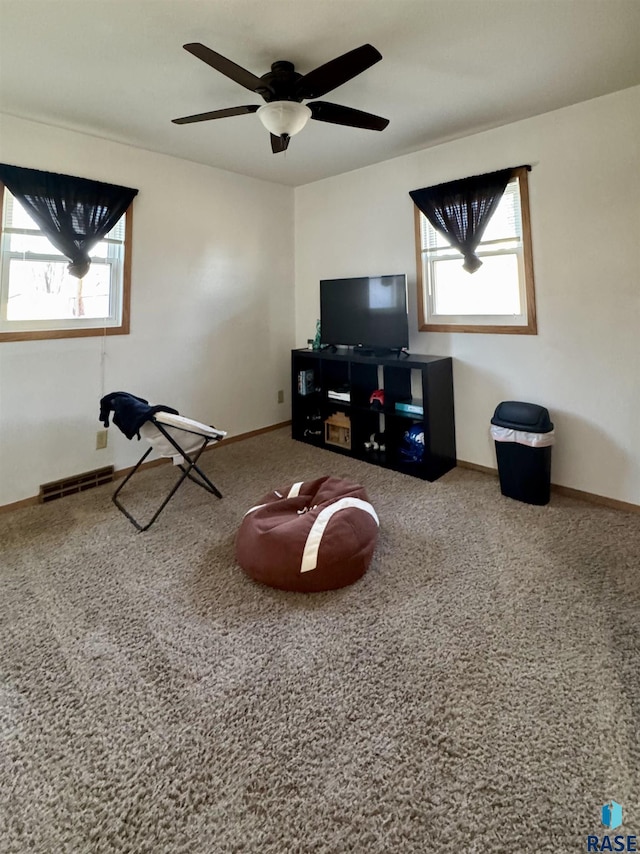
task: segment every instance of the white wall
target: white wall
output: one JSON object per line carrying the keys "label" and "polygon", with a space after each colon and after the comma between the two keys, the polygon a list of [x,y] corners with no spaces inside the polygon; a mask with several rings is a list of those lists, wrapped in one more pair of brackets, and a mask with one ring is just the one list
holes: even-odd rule
{"label": "white wall", "polygon": [[[458,459],[495,467],[495,453],[487,429],[496,403],[510,398],[546,404],[556,425],[557,441],[552,458],[552,482],[640,505],[640,86],[617,93],[296,189],[296,346],[303,346],[313,334],[319,310],[319,282],[321,278],[406,272],[409,280],[411,350],[453,356]],[[527,163],[534,167],[529,176],[538,323],[538,336],[417,333],[413,210],[408,191],[461,177]]]}
{"label": "white wall", "polygon": [[[103,376],[102,337],[0,343],[0,506],[35,495],[42,483],[110,464],[120,469],[134,463],[144,448],[136,441],[130,442],[115,428],[110,429],[108,449],[95,451],[100,396],[123,389],[154,402],[171,405],[189,417],[212,423],[236,435],[290,418],[290,351],[294,341],[293,279],[293,193],[292,189],[80,134],[0,115],[0,161],[7,163],[87,177],[139,188],[134,205],[131,335],[106,338]],[[285,390],[285,404],[277,404],[277,390]]]}

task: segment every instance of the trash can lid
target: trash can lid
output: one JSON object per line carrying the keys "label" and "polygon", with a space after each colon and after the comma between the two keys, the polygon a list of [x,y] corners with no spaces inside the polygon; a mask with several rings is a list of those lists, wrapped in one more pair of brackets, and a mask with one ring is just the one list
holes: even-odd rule
{"label": "trash can lid", "polygon": [[548,409],[539,405],[530,403],[513,401],[503,401],[497,407],[491,420],[493,425],[524,431],[542,433],[549,432],[555,428],[550,419]]}

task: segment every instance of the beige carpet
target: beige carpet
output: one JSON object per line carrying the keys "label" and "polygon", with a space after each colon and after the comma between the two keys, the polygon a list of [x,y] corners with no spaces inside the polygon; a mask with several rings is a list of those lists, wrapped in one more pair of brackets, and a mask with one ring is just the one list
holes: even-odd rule
{"label": "beige carpet", "polygon": [[[600,805],[613,798],[625,808],[624,833],[640,833],[640,517],[554,496],[549,507],[524,505],[501,496],[496,478],[458,468],[432,485],[294,442],[281,430],[207,453],[204,466],[226,497],[218,502],[190,483],[182,488],[151,531],[139,535],[111,504],[109,487],[0,516],[0,851],[7,852],[174,854],[344,854],[411,854],[415,852],[576,852],[586,850],[586,834],[600,833]],[[244,511],[271,488],[324,474],[346,475],[364,484],[382,522],[379,544],[369,573],[353,587],[326,594],[290,594],[255,585],[234,564],[233,538]],[[163,491],[175,472],[165,466],[141,474],[133,498],[143,501]]]}

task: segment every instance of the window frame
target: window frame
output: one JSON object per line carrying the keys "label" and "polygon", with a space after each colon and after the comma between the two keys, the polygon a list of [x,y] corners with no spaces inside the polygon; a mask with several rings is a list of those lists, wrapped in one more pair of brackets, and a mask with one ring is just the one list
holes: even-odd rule
{"label": "window frame", "polygon": [[[133,200],[125,214],[125,222],[124,249],[122,265],[122,314],[121,321],[118,325],[106,326],[93,326],[81,325],[64,328],[19,329],[4,331],[0,330],[0,343],[15,341],[55,339],[130,334],[130,309],[133,215]],[[0,180],[0,247],[3,236],[5,186]],[[0,256],[0,264],[4,264],[4,258]],[[35,325],[40,321],[35,320],[31,323]],[[70,320],[69,323],[83,322]],[[59,255],[55,260],[60,260]]]}
{"label": "window frame", "polygon": [[[428,302],[427,283],[424,271],[421,223],[424,216],[414,203],[414,215],[416,263],[416,285],[418,308],[418,331],[434,332],[463,332],[493,334],[508,334],[537,335],[537,327],[532,247],[528,179],[528,168],[524,166],[515,169],[510,180],[517,179],[519,186],[522,232],[522,260],[524,293],[526,310],[526,323],[518,324],[502,324],[470,323],[466,321],[443,323],[432,322],[428,315]],[[466,317],[482,318],[482,315],[467,315]]]}

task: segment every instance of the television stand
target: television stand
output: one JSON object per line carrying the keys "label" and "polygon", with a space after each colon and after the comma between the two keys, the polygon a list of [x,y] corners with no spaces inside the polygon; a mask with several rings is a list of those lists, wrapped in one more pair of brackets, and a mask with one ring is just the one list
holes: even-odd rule
{"label": "television stand", "polygon": [[404,348],[390,348],[384,347],[380,348],[358,345],[353,348],[353,353],[356,355],[361,355],[365,357],[385,358],[395,355],[398,359],[402,356],[409,357],[409,352]]}
{"label": "television stand", "polygon": [[[308,444],[432,482],[456,466],[452,358],[408,353],[402,350],[379,356],[371,347],[371,355],[364,355],[362,348],[332,352],[328,349],[317,351],[302,349],[292,351],[292,438]],[[416,425],[424,437],[424,451],[420,460],[406,453],[405,433]],[[380,389],[384,390],[384,402],[371,400],[372,393]],[[341,424],[340,442],[335,441],[337,420]],[[370,437],[377,433],[375,446]]]}
{"label": "television stand", "polygon": [[367,357],[387,357],[393,354],[393,350],[390,348],[374,348],[361,345],[358,345],[353,347],[353,353],[356,355],[361,355]]}

